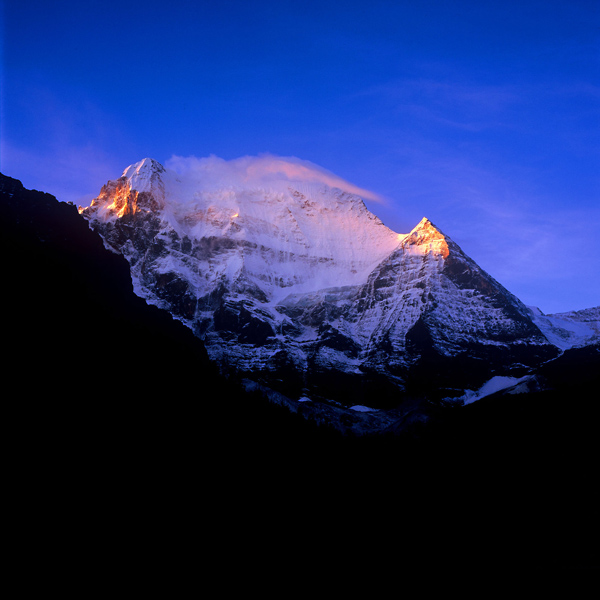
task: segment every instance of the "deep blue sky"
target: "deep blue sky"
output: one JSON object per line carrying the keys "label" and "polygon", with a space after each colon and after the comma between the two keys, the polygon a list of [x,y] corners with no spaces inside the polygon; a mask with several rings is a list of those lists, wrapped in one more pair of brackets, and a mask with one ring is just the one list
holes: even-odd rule
{"label": "deep blue sky", "polygon": [[5,0],[2,5],[1,139],[0,170],[30,188],[46,190],[61,199],[83,203],[130,164],[149,156],[164,163],[174,155],[231,159],[265,153],[308,160],[357,185],[386,198],[386,203],[366,203],[392,229],[404,234],[426,215],[485,269],[522,300],[548,313],[600,305],[600,0],[498,0],[221,1],[61,2]]}

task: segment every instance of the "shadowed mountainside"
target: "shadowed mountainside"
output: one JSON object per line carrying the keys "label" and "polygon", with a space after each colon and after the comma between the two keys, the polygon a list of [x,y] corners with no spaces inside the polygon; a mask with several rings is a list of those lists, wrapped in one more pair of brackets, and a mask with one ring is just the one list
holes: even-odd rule
{"label": "shadowed mountainside", "polygon": [[3,287],[5,403],[9,438],[9,467],[15,499],[36,529],[53,535],[74,521],[86,521],[91,535],[100,536],[126,521],[140,539],[147,535],[146,523],[166,508],[177,526],[194,526],[192,514],[219,520],[218,534],[206,534],[214,551],[224,551],[234,542],[239,552],[250,551],[252,538],[266,542],[268,559],[284,561],[277,549],[287,549],[286,560],[310,542],[312,563],[334,559],[389,569],[400,562],[548,566],[590,566],[598,562],[594,548],[599,500],[596,489],[598,348],[568,352],[548,366],[544,375],[556,384],[553,391],[514,396],[492,396],[465,407],[434,413],[428,425],[416,425],[412,435],[351,438],[315,425],[220,377],[208,359],[202,344],[186,327],[134,295],[128,266],[123,258],[107,251],[72,205],[60,203],[48,194],[24,189],[17,180],[0,176],[0,243],[4,260]]}

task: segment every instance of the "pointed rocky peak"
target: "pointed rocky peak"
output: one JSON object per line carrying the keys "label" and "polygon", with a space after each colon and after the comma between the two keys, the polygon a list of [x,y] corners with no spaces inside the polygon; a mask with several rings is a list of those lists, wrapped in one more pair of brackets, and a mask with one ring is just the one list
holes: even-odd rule
{"label": "pointed rocky peak", "polygon": [[161,177],[166,171],[164,167],[154,159],[146,158],[127,167],[119,179],[109,181],[103,186],[99,195],[91,203],[89,207],[78,210],[86,219],[99,219],[103,221],[109,221],[116,218],[133,217],[141,208],[146,212],[157,213],[164,205],[164,183]]}
{"label": "pointed rocky peak", "polygon": [[424,254],[432,253],[441,255],[444,259],[449,255],[448,241],[445,235],[428,219],[424,217],[411,232],[407,235],[402,244],[405,248],[409,247],[414,250],[417,250]]}
{"label": "pointed rocky peak", "polygon": [[438,236],[445,237],[443,233],[427,218],[423,217],[419,223],[412,230],[409,235],[416,233],[427,234],[433,236]]}

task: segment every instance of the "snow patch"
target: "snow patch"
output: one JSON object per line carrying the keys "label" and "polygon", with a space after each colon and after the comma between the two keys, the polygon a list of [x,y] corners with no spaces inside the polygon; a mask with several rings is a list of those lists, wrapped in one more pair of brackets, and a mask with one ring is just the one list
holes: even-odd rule
{"label": "snow patch", "polygon": [[527,380],[530,376],[527,375],[520,378],[504,376],[495,376],[487,382],[477,391],[467,390],[466,394],[462,397],[464,405],[470,404],[485,397],[502,390],[510,388]]}

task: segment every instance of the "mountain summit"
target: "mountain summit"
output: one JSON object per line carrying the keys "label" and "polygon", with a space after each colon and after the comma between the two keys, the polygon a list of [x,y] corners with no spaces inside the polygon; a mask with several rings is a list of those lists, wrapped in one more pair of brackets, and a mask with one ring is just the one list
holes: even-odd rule
{"label": "mountain summit", "polygon": [[151,159],[145,159],[125,169],[120,179],[108,182],[90,206],[79,210],[108,248],[129,260],[135,293],[177,317],[203,340],[210,356],[226,372],[236,372],[252,386],[261,386],[286,404],[329,420],[342,412],[350,427],[362,428],[378,407],[378,427],[386,427],[390,411],[410,412],[418,398],[447,402],[481,386],[493,376],[522,377],[532,368],[556,356],[561,351],[543,332],[543,321],[480,267],[450,238],[425,217],[408,235],[393,232],[368,210],[360,196],[313,180],[303,180],[280,173],[263,180],[244,176],[233,181],[217,177],[207,168],[178,174]]}

